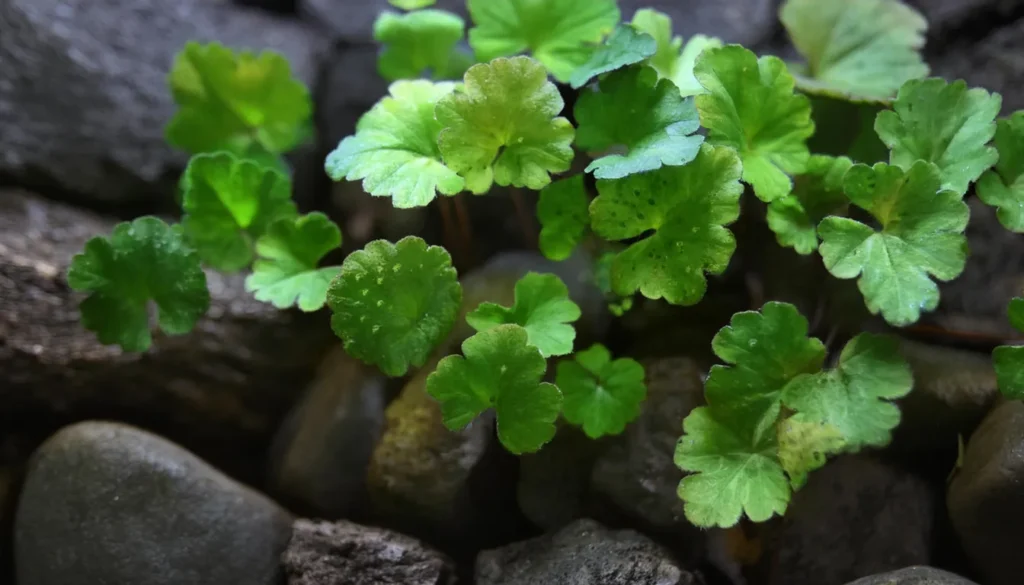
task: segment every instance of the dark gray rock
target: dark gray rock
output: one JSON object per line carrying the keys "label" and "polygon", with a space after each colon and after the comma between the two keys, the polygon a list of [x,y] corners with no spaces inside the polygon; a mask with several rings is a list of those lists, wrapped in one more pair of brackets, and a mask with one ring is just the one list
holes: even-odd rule
{"label": "dark gray rock", "polygon": [[55,187],[81,196],[85,200],[113,203],[129,200],[152,204],[154,197],[171,194],[176,175],[186,158],[164,142],[164,128],[175,109],[166,81],[174,56],[188,40],[219,41],[235,48],[272,49],[285,54],[299,78],[312,85],[326,43],[317,30],[292,19],[285,19],[224,0],[0,0],[0,100],[0,173],[22,182]]}
{"label": "dark gray rock", "polygon": [[254,481],[263,479],[266,467],[265,452],[279,423],[312,375],[325,351],[338,340],[330,331],[324,315],[282,311],[254,299],[244,288],[244,275],[226,275],[207,271],[212,306],[190,334],[179,336],[156,335],[150,351],[140,354],[123,352],[119,347],[102,345],[80,323],[78,305],[85,295],[69,290],[65,276],[69,262],[91,236],[110,234],[114,221],[20,191],[0,190],[0,323],[0,401],[4,405],[5,435],[33,437],[32,447],[65,424],[89,418],[118,420],[154,431],[186,447],[232,475]]}
{"label": "dark gray rock", "polygon": [[619,0],[623,20],[630,21],[638,8],[653,8],[672,16],[674,32],[687,39],[696,34],[721,37],[725,42],[753,47],[767,41],[780,26],[778,19],[776,0],[720,0],[713,2],[702,0]]}
{"label": "dark gray rock", "polygon": [[130,583],[134,585],[221,585],[228,583],[271,585],[281,578],[279,556],[290,539],[292,517],[263,495],[238,484],[179,446],[141,430],[116,423],[86,422],[65,428],[48,440],[32,457],[16,513],[15,534],[15,561],[19,585],[94,585],[98,583]]}
{"label": "dark gray rock", "polygon": [[978,585],[972,581],[946,571],[926,566],[915,566],[876,575],[865,577],[852,582],[847,585]]}
{"label": "dark gray rock", "polygon": [[987,24],[994,27],[991,32],[979,39],[974,35],[969,35],[960,40],[936,47],[935,56],[929,60],[932,66],[933,74],[951,79],[964,79],[971,87],[982,87],[993,92],[998,92],[1003,96],[1002,115],[1024,108],[1024,40],[1024,17],[1012,22],[994,16]]}
{"label": "dark gray rock", "polygon": [[949,486],[947,501],[950,518],[962,545],[978,571],[990,585],[1010,585],[1019,583],[1024,572],[1024,558],[1021,554],[1019,545],[1024,536],[1024,405],[1019,400],[1001,404],[989,414],[971,437],[965,450],[961,466]]}
{"label": "dark gray rock", "polygon": [[863,576],[913,565],[924,565],[930,562],[930,546],[933,534],[935,496],[932,486],[917,476],[864,455],[851,455],[832,460],[822,469],[812,473],[806,486],[795,494],[777,529],[767,538],[765,562],[769,568],[768,585],[838,585]]}
{"label": "dark gray rock", "polygon": [[300,519],[295,521],[291,540],[282,556],[282,562],[287,578],[288,585],[450,585],[455,581],[453,564],[447,557],[413,538],[379,528],[363,526],[346,521],[328,522]]}
{"label": "dark gray rock", "polygon": [[[387,0],[302,0],[299,10],[302,14],[324,23],[335,37],[348,44],[373,43],[373,24],[382,11],[404,12],[390,4]],[[466,7],[466,0],[440,0],[431,8],[447,10],[458,14],[468,21],[468,11]]]}
{"label": "dark gray rock", "polygon": [[594,461],[607,445],[607,441],[590,439],[578,428],[565,423],[560,426],[554,439],[537,452],[520,456],[519,477],[517,488],[517,501],[525,516],[535,525],[545,530],[554,530],[586,515],[586,508],[590,494],[590,477]]}
{"label": "dark gray rock", "polygon": [[385,380],[378,371],[348,356],[339,345],[328,354],[300,403],[291,412],[276,435],[272,451],[269,487],[277,498],[288,502],[292,509],[306,514],[329,519],[357,517],[366,510],[366,472],[373,448],[383,428],[385,400]]}
{"label": "dark gray rock", "polygon": [[999,394],[991,354],[902,339],[900,343],[902,353],[912,368],[914,380],[913,392],[899,402],[901,421],[894,433],[894,448],[910,451],[931,451],[952,450],[956,448],[958,435],[969,436],[995,402]]}
{"label": "dark gray rock", "polygon": [[585,519],[577,521],[554,533],[491,550],[481,552],[477,559],[475,571],[476,585],[697,585],[698,579],[692,574],[682,569],[664,549],[639,533],[630,530],[612,531],[592,520]]}
{"label": "dark gray rock", "polygon": [[908,0],[907,3],[916,8],[927,19],[929,27],[929,33],[935,43],[941,45],[943,38],[943,33],[948,33],[964,26],[966,21],[973,19],[988,22],[1002,22],[1015,8],[1020,6],[1020,0]]}
{"label": "dark gray rock", "polygon": [[[611,446],[598,459],[594,467],[592,479],[594,491],[647,530],[697,537],[698,531],[683,516],[683,503],[676,493],[683,473],[673,462],[676,445],[682,432],[682,421],[691,410],[704,403],[701,367],[692,359],[680,357],[650,360],[645,363],[648,393],[640,417],[629,425],[623,435],[614,439]],[[686,538],[685,542],[692,544],[693,540]]]}

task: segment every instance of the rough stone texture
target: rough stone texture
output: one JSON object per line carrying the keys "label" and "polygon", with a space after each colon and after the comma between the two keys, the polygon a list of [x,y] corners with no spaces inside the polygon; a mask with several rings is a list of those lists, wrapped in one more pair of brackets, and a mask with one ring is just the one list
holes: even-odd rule
{"label": "rough stone texture", "polygon": [[[1020,90],[1024,82],[1024,17],[1015,21],[993,18],[988,25],[999,27],[984,35],[980,40],[971,37],[936,47],[942,50],[933,58],[929,59],[934,74],[951,79],[964,79],[971,87],[982,87],[990,91],[1002,93],[1003,99],[1003,116],[1024,107],[1024,91]],[[1022,10],[1018,0],[1015,10],[1019,17]]]}
{"label": "rough stone texture", "polygon": [[347,355],[339,344],[323,360],[316,378],[309,387],[300,403],[294,408],[277,433],[272,450],[269,487],[278,498],[287,502],[294,511],[329,519],[355,518],[366,511],[366,472],[373,448],[383,428],[385,401],[385,380],[378,371]]}
{"label": "rough stone texture", "polygon": [[475,579],[476,585],[695,585],[700,582],[690,573],[682,569],[664,549],[639,533],[630,530],[612,531],[592,520],[581,519],[556,532],[480,553],[476,562]]}
{"label": "rough stone texture", "polygon": [[971,437],[964,452],[963,463],[950,485],[947,496],[949,514],[960,541],[979,573],[985,576],[985,582],[994,585],[1019,584],[1024,571],[1024,563],[1019,544],[1024,537],[1024,416],[1024,403],[1014,401],[1003,403],[990,413]]}
{"label": "rough stone texture", "polygon": [[363,526],[346,521],[328,522],[300,519],[295,521],[291,540],[282,556],[282,562],[287,578],[288,585],[450,585],[455,582],[454,567],[448,558],[413,538],[379,528]]}
{"label": "rough stone texture", "polygon": [[913,565],[929,564],[930,546],[933,533],[934,495],[931,485],[916,476],[863,455],[836,458],[811,475],[807,485],[795,494],[777,530],[769,536],[766,546],[766,561],[769,568],[768,585],[839,585],[863,576]]}
{"label": "rough stone texture", "polygon": [[245,473],[247,477],[263,476],[263,454],[279,421],[313,372],[331,338],[325,315],[300,315],[257,302],[243,288],[243,275],[228,277],[208,271],[213,304],[191,334],[178,337],[157,335],[152,348],[144,354],[126,354],[119,347],[100,345],[93,334],[81,327],[77,306],[84,295],[69,290],[65,278],[68,263],[90,237],[111,232],[111,221],[19,191],[0,190],[0,348],[0,428],[10,435],[28,435],[38,441],[64,424],[88,418],[110,418],[148,428],[182,444],[232,474]]}
{"label": "rough stone texture", "polygon": [[15,539],[15,561],[19,585],[94,585],[98,583],[130,583],[134,585],[223,585],[227,583],[273,585],[281,578],[279,556],[290,539],[292,517],[269,499],[237,483],[182,448],[155,435],[122,424],[91,421],[67,427],[48,440],[32,457],[16,514]]}
{"label": "rough stone texture", "polygon": [[926,566],[915,566],[876,575],[865,577],[852,582],[847,585],[978,585],[972,581],[946,571]]}
{"label": "rough stone texture", "polygon": [[905,398],[899,401],[901,420],[894,433],[894,447],[903,450],[920,451],[955,450],[958,434],[969,436],[998,398],[999,392],[990,353],[964,350],[903,339],[901,343],[901,351],[912,368],[914,379],[914,390]]}
{"label": "rough stone texture", "polygon": [[111,203],[132,200],[152,203],[155,196],[170,194],[185,156],[165,143],[163,132],[175,109],[166,81],[174,56],[188,40],[219,41],[235,48],[272,49],[285,54],[299,78],[312,85],[325,44],[320,32],[298,21],[235,5],[228,0],[0,0],[0,83],[0,176],[11,176],[20,183],[64,189],[87,200]]}
{"label": "rough stone texture", "polygon": [[[696,537],[699,532],[684,518],[683,503],[677,495],[678,485],[684,474],[672,461],[681,432],[682,421],[691,410],[704,403],[703,393],[702,370],[694,360],[680,357],[651,360],[644,364],[647,377],[647,395],[640,417],[629,425],[623,435],[616,438],[595,464],[592,477],[594,491],[633,520],[639,522],[645,529]],[[686,537],[685,542],[692,543],[693,539]]]}

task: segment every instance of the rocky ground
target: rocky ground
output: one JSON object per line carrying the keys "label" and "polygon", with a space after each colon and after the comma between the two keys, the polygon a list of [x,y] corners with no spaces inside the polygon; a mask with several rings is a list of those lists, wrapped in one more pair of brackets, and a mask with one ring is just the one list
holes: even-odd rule
{"label": "rocky ground", "polygon": [[[318,141],[291,156],[299,206],[327,210],[343,225],[348,250],[375,238],[418,233],[441,244],[435,210],[396,212],[360,192],[358,184],[332,185],[321,169],[324,156],[387,89],[376,73],[371,24],[386,0],[0,0],[0,582],[21,585],[271,585],[436,585],[473,582],[483,585],[1017,585],[1024,580],[1024,405],[998,399],[987,351],[1010,336],[1002,316],[1007,299],[1024,288],[1024,241],[998,228],[989,209],[972,203],[971,260],[962,279],[944,286],[941,310],[905,334],[903,349],[915,369],[916,391],[901,404],[905,419],[892,446],[882,452],[842,457],[811,477],[783,519],[727,531],[699,531],[685,521],[675,489],[681,475],[670,459],[685,415],[702,401],[701,375],[709,365],[708,340],[732,312],[787,292],[766,273],[757,294],[723,284],[697,308],[670,311],[653,303],[612,324],[597,290],[587,284],[587,258],[552,265],[527,247],[512,206],[505,197],[477,198],[468,202],[477,232],[472,254],[459,260],[467,306],[509,296],[513,281],[530,269],[559,272],[584,310],[580,344],[601,338],[646,361],[650,394],[642,415],[622,436],[593,443],[569,427],[539,453],[516,459],[499,448],[491,420],[481,419],[460,433],[447,432],[423,386],[431,365],[405,380],[388,380],[344,355],[323,316],[278,312],[247,297],[239,279],[211,273],[212,310],[190,336],[161,339],[142,357],[100,345],[77,324],[77,297],[65,284],[66,265],[85,240],[138,213],[173,213],[174,185],[185,159],[163,142],[163,126],[174,109],[164,81],[173,55],[190,39],[282,51],[315,93]],[[914,0],[932,24],[926,53],[935,73],[1003,93],[1005,112],[1024,108],[1024,0]],[[669,12],[680,34],[709,33],[765,51],[785,51],[772,0],[619,0],[627,19],[641,5]],[[441,0],[441,7],[464,12],[456,0]],[[469,334],[457,328],[446,348]]]}

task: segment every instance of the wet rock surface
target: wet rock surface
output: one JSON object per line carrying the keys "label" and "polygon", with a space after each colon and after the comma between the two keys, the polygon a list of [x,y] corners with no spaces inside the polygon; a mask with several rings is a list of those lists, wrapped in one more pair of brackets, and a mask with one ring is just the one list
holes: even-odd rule
{"label": "wet rock surface", "polygon": [[848,455],[833,460],[811,475],[806,486],[794,495],[784,517],[765,543],[769,585],[839,585],[863,576],[909,566],[929,564],[934,521],[936,495],[931,485],[913,474],[865,455]]}
{"label": "wet rock surface", "polygon": [[367,501],[366,474],[373,448],[384,427],[385,379],[378,371],[348,356],[339,344],[323,359],[316,377],[275,435],[271,458],[269,488],[274,495],[289,503],[292,509],[327,519],[356,518],[365,514]]}
{"label": "wet rock surface", "polygon": [[455,581],[453,564],[447,557],[415,539],[383,529],[364,526],[345,521],[329,522],[300,519],[295,521],[291,539],[281,558],[288,585],[452,585]]}
{"label": "wet rock surface", "polygon": [[950,484],[947,497],[948,512],[961,543],[977,569],[991,585],[1010,585],[1019,582],[1024,570],[1024,561],[1018,545],[1024,537],[1024,492],[1021,488],[1024,483],[1024,403],[1014,401],[1001,404],[988,415],[971,437],[965,450],[961,466]]}
{"label": "wet rock surface", "polygon": [[94,585],[98,583],[131,583],[137,585],[222,585],[226,583],[273,585],[281,577],[278,557],[290,539],[292,516],[264,496],[234,481],[178,446],[142,430],[117,423],[86,422],[65,428],[48,440],[31,458],[16,514],[15,535],[15,563],[19,585]]}
{"label": "wet rock surface", "polygon": [[591,519],[581,519],[556,532],[533,539],[508,545],[498,549],[481,552],[476,561],[475,578],[477,585],[696,585],[700,583],[695,576],[681,568],[666,551],[649,539],[631,530],[611,531]]}
{"label": "wet rock surface", "polygon": [[972,581],[949,572],[927,566],[915,566],[859,579],[847,585],[978,585]]}
{"label": "wet rock surface", "polygon": [[227,0],[184,0],[171,3],[153,0],[1,0],[0,9],[0,63],[0,128],[0,176],[12,177],[24,185],[50,187],[74,194],[81,202],[118,203],[131,201],[148,206],[172,193],[176,174],[187,158],[164,141],[163,128],[173,115],[174,107],[166,79],[175,55],[188,40],[217,41],[236,48],[271,49],[284,53],[298,77],[313,85],[326,39],[308,25],[259,10],[239,6]]}

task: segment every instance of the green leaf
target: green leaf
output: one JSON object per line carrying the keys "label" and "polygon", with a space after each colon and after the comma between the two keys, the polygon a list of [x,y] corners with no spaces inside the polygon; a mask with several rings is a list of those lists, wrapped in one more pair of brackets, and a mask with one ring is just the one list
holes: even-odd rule
{"label": "green leaf", "polygon": [[363,189],[373,196],[391,196],[394,207],[403,209],[428,205],[438,194],[453,195],[462,191],[465,182],[456,172],[443,164],[437,144],[442,125],[434,118],[434,107],[440,98],[451,93],[455,87],[455,83],[432,83],[428,81],[396,81],[389,88],[390,96],[384,98],[359,119],[354,136],[345,137],[327,157],[325,167],[327,174],[334,180],[362,180]]}
{"label": "green leaf", "polygon": [[780,11],[780,18],[795,46],[808,62],[796,68],[798,87],[813,92],[823,91],[833,95],[847,94],[856,98],[884,99],[893,97],[905,81],[926,76],[929,70],[920,53],[925,41],[926,21],[916,10],[896,0],[847,0],[839,2],[822,2],[818,0],[787,0]]}
{"label": "green leaf", "polygon": [[97,236],[86,242],[83,252],[72,257],[67,276],[68,285],[74,290],[91,293],[80,305],[81,319],[85,328],[96,333],[101,344],[118,344],[128,353],[147,350],[152,342],[149,320],[149,302],[153,300],[158,310],[158,326],[167,335],[181,335],[189,332],[209,307],[210,298],[205,275],[201,268],[199,256],[186,244],[180,230],[168,225],[158,218],[146,216],[116,225],[109,239]]}
{"label": "green leaf", "polygon": [[633,294],[628,296],[618,295],[612,290],[611,279],[612,267],[617,256],[618,252],[605,252],[595,259],[593,265],[593,283],[602,293],[608,305],[608,310],[615,316],[620,317],[633,308]]}
{"label": "green leaf", "polygon": [[448,94],[437,102],[435,113],[443,128],[439,138],[440,151],[446,164],[466,178],[467,187],[474,193],[485,193],[494,181],[501,186],[526,187],[537,191],[550,183],[550,174],[569,170],[573,155],[571,145],[575,131],[567,119],[557,116],[565,105],[555,85],[549,81],[543,68],[535,61],[526,57],[514,57],[509,59],[501,58],[471,67],[465,75],[465,90]]}
{"label": "green leaf", "polygon": [[496,58],[515,55],[529,51],[559,81],[566,82],[575,69],[587,61],[593,49],[593,44],[599,43],[620,21],[620,12],[614,0],[468,0],[468,7],[475,26],[469,33],[469,43],[482,63]]}
{"label": "green leaf", "polygon": [[326,254],[340,247],[342,239],[340,229],[323,213],[313,212],[306,215],[280,220],[270,225],[269,229],[256,243],[256,250],[259,257],[254,264],[253,273],[246,278],[246,288],[259,301],[271,304],[280,310],[296,306],[302,311],[309,312],[319,310],[324,305],[329,285],[340,270],[337,266],[318,268],[319,263]]}
{"label": "green leaf", "polygon": [[844,180],[844,190],[852,203],[870,213],[882,226],[881,232],[852,219],[828,216],[819,224],[818,233],[822,240],[820,253],[829,272],[841,279],[859,278],[858,285],[871,314],[881,314],[890,325],[903,326],[916,322],[922,311],[933,311],[939,302],[939,289],[929,276],[946,282],[963,272],[967,255],[967,241],[963,233],[968,221],[969,209],[958,194],[948,190],[940,190],[942,181],[938,167],[930,163],[919,161],[907,171],[880,162],[871,167],[861,164],[855,165],[848,171]]}
{"label": "green leaf", "polygon": [[790,482],[794,490],[800,489],[806,482],[808,473],[822,467],[827,461],[828,455],[841,453],[846,444],[841,432],[833,425],[818,421],[804,422],[799,415],[779,421],[778,430],[778,455],[780,464],[790,478]]}
{"label": "green leaf", "polygon": [[786,406],[797,411],[801,420],[823,422],[838,429],[849,451],[856,451],[865,446],[883,447],[890,442],[892,430],[900,423],[900,410],[890,401],[907,396],[913,385],[913,377],[909,366],[900,353],[897,341],[890,337],[863,332],[847,343],[835,368],[828,371],[800,376],[788,384],[783,393],[783,401]]}
{"label": "green leaf", "polygon": [[703,145],[695,161],[680,167],[667,167],[617,180],[602,180],[597,183],[599,195],[590,205],[592,227],[597,234],[608,240],[626,240],[653,233],[631,245],[615,257],[611,269],[612,291],[621,296],[628,296],[638,291],[651,300],[663,298],[671,304],[693,305],[703,297],[707,286],[705,274],[721,274],[727,266],[736,246],[734,236],[725,226],[738,219],[741,165],[735,151],[729,148]]}
{"label": "green leaf", "polygon": [[579,98],[574,110],[578,125],[577,143],[581,148],[592,151],[602,151],[614,146],[624,145],[628,151],[625,155],[611,154],[595,160],[585,169],[599,179],[615,179],[668,166],[686,165],[696,157],[704,138],[694,134],[699,128],[699,119],[692,99],[681,97],[676,87],[668,79],[659,81],[656,71],[649,66],[629,68],[611,73],[600,81],[600,91],[586,91]]}
{"label": "green leaf", "polygon": [[809,156],[806,140],[814,133],[810,103],[806,96],[794,94],[794,81],[779,58],[767,56],[758,59],[754,53],[738,45],[729,45],[725,47],[705,50],[696,61],[695,76],[709,92],[695,97],[702,125],[708,129],[708,142],[731,147],[739,151],[743,166],[743,180],[752,186],[757,197],[767,203],[791,193],[792,185],[789,175],[804,172]]}
{"label": "green leaf", "polygon": [[584,182],[584,175],[579,174],[552,183],[543,189],[540,193],[537,209],[538,218],[542,227],[539,236],[539,248],[548,259],[559,261],[567,259],[582,240],[589,225],[589,200]]}
{"label": "green leaf", "polygon": [[767,212],[767,223],[775,234],[780,245],[794,248],[799,254],[806,255],[815,251],[818,246],[817,224],[827,216],[840,211],[847,205],[847,199],[843,191],[843,178],[853,163],[849,158],[812,155],[808,162],[807,171],[795,178],[793,193],[770,203]]}
{"label": "green leaf", "polygon": [[[1003,395],[1012,400],[1024,399],[1024,346],[999,346],[993,350],[993,360],[999,388]],[[1010,301],[1008,312],[1009,321],[1016,330],[1024,332],[1024,298],[1017,297]]]}
{"label": "green leaf", "polygon": [[998,121],[995,136],[995,143],[999,157],[994,169],[987,171],[980,179],[977,186],[977,193],[980,199],[987,204],[998,208],[997,216],[1002,225],[1013,232],[1024,233],[1024,111],[1018,111],[1009,117]]}
{"label": "green leaf", "polygon": [[574,71],[570,78],[570,84],[575,90],[587,84],[594,77],[638,63],[655,54],[657,44],[654,38],[627,24],[622,24],[615,29],[603,45],[593,52],[588,61]]}
{"label": "green leaf", "polygon": [[656,53],[646,62],[658,72],[660,78],[672,80],[683,97],[693,96],[705,91],[694,75],[695,61],[704,49],[722,47],[723,43],[720,39],[699,34],[694,36],[683,46],[681,37],[672,35],[672,22],[669,16],[656,10],[644,8],[636,11],[631,24],[639,30],[655,38],[656,42]]}
{"label": "green leaf", "polygon": [[383,240],[372,241],[346,258],[339,274],[330,284],[327,301],[333,313],[331,324],[334,331],[343,341],[345,349],[351,356],[378,367],[388,376],[403,376],[411,366],[418,367],[424,364],[433,350],[451,331],[458,314],[462,298],[462,290],[448,252],[438,246],[429,246],[421,238],[408,236],[393,244]]}
{"label": "green leaf", "polygon": [[464,356],[450,356],[443,358],[426,382],[427,393],[440,402],[444,423],[450,430],[460,430],[491,406],[497,414],[498,438],[508,451],[517,454],[533,452],[552,439],[555,433],[554,423],[560,411],[562,398],[557,386],[540,382],[546,370],[546,361],[536,349],[527,343],[528,334],[522,327],[508,324],[477,333],[463,343],[462,349]]}
{"label": "green leaf", "polygon": [[581,310],[569,297],[568,288],[557,275],[529,272],[515,284],[514,306],[508,308],[489,302],[481,303],[476,309],[466,315],[466,321],[479,333],[503,324],[514,324],[522,326],[528,333],[530,345],[536,347],[544,357],[571,353],[576,332],[571,323],[581,318]]}
{"label": "green leaf", "polygon": [[962,79],[950,84],[939,78],[909,81],[901,87],[892,111],[881,111],[876,119],[875,128],[880,138],[891,150],[890,163],[907,170],[919,160],[933,162],[941,172],[941,188],[964,196],[970,183],[976,180],[997,161],[999,155],[995,148],[987,145],[997,130],[995,120],[1001,108],[1001,96],[979,88],[969,89]]}
{"label": "green leaf", "polygon": [[461,77],[465,70],[466,60],[461,58],[456,48],[464,36],[465,23],[460,16],[441,10],[427,9],[400,15],[389,11],[381,12],[374,25],[374,39],[385,46],[378,60],[378,69],[382,77],[390,81],[417,78],[427,70],[434,79],[451,79]]}
{"label": "green leaf", "polygon": [[792,304],[769,302],[758,312],[748,311],[734,315],[730,324],[716,335],[711,344],[717,356],[728,364],[712,366],[704,389],[708,406],[695,409],[684,421],[684,436],[680,439],[675,456],[676,465],[685,471],[696,472],[682,480],[679,489],[687,519],[701,527],[735,525],[744,513],[753,521],[760,522],[785,511],[790,495],[790,488],[780,460],[778,439],[775,427],[785,386],[799,375],[818,371],[825,358],[825,349],[821,341],[807,337],[808,323]]}
{"label": "green leaf", "polygon": [[254,241],[265,233],[269,225],[278,219],[297,216],[297,210],[291,199],[291,184],[289,179],[278,171],[235,156],[227,152],[193,155],[184,173],[182,206],[184,211],[182,225],[186,237],[196,250],[203,262],[216,269],[230,272],[247,268],[253,260]]}
{"label": "green leaf", "polygon": [[639,417],[641,404],[646,395],[644,366],[632,359],[622,358],[612,361],[610,352],[602,344],[596,344],[574,355],[574,361],[561,361],[557,367],[556,382],[564,397],[564,416],[571,424],[580,425],[590,438],[621,434],[627,423]]}
{"label": "green leaf", "polygon": [[302,82],[293,77],[288,61],[284,56],[270,51],[254,54],[248,51],[235,52],[218,43],[200,44],[190,40],[176,57],[169,79],[170,89],[179,109],[166,128],[166,137],[171,144],[192,153],[226,150],[242,155],[257,146],[272,154],[284,153],[299,145],[310,133],[312,102],[309,91]]}
{"label": "green leaf", "polygon": [[684,513],[689,521],[699,527],[730,527],[736,525],[744,513],[754,522],[761,522],[785,512],[790,496],[790,488],[777,456],[777,444],[774,434],[766,432],[756,437],[746,421],[721,416],[707,407],[698,407],[686,417],[683,424],[684,435],[677,445],[674,460],[679,468],[693,473],[683,478],[679,484],[678,495],[684,502]]}
{"label": "green leaf", "polygon": [[391,5],[401,9],[409,11],[422,9],[435,5],[437,0],[388,0]]}

